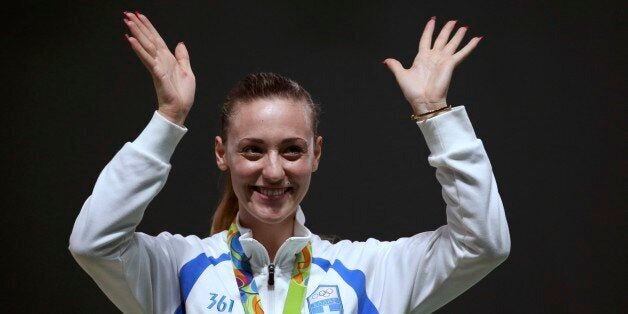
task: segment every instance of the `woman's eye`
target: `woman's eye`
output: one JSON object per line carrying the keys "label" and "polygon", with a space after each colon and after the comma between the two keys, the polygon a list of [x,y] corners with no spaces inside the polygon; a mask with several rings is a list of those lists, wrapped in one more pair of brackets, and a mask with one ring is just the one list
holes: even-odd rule
{"label": "woman's eye", "polygon": [[254,154],[259,154],[260,152],[260,151],[257,147],[249,146],[248,147],[244,147],[241,151],[241,153],[249,155]]}
{"label": "woman's eye", "polygon": [[299,146],[291,146],[286,149],[286,153],[290,155],[299,155],[303,153],[304,151],[304,149]]}

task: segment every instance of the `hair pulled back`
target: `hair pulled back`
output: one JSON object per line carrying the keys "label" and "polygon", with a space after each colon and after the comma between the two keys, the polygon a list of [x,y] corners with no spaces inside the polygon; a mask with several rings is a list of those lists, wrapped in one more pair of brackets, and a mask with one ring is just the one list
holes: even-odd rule
{"label": "hair pulled back", "polygon": [[[220,118],[221,124],[220,136],[225,144],[227,140],[227,134],[231,124],[231,120],[235,113],[235,108],[239,105],[245,105],[251,102],[259,99],[280,98],[290,100],[305,105],[309,110],[312,129],[315,139],[318,135],[318,128],[320,111],[320,106],[312,101],[311,95],[301,86],[296,82],[288,78],[275,73],[253,73],[248,75],[237,83],[229,92],[223,105]],[[212,219],[211,230],[212,235],[227,229],[233,221],[239,209],[239,203],[234,191],[230,174],[227,170],[227,177],[222,195]]]}

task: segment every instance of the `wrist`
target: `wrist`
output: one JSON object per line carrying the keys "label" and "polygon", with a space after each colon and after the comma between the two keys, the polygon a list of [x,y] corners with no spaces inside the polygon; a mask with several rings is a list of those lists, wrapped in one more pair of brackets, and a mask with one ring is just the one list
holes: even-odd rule
{"label": "wrist", "polygon": [[412,115],[412,119],[422,122],[428,119],[436,116],[443,113],[451,110],[451,106],[450,106],[444,101],[440,101],[436,102],[419,102],[411,103],[412,108],[413,106],[414,114]]}
{"label": "wrist", "polygon": [[166,110],[162,110],[161,107],[158,111],[163,117],[176,124],[180,126],[184,127],[184,123],[186,118],[186,115],[181,113],[173,113]]}
{"label": "wrist", "polygon": [[411,102],[411,107],[412,107],[415,114],[418,115],[424,114],[433,111],[446,107],[447,107],[447,102],[445,101],[439,101],[435,102]]}

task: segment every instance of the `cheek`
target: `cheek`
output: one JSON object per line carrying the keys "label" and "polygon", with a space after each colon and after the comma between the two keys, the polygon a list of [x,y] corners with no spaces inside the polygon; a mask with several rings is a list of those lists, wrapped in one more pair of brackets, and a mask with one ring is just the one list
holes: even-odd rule
{"label": "cheek", "polygon": [[258,174],[261,170],[261,167],[257,163],[245,160],[237,160],[231,163],[231,172],[233,176],[240,180],[247,179]]}
{"label": "cheek", "polygon": [[309,180],[311,176],[312,172],[312,166],[311,162],[303,160],[305,161],[300,161],[292,164],[286,169],[289,173],[289,177],[290,176],[296,179],[300,182],[303,183]]}

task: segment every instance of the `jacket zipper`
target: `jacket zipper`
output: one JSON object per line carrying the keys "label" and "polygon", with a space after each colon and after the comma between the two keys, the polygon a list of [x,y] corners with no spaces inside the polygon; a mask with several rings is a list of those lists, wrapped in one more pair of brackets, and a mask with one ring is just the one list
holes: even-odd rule
{"label": "jacket zipper", "polygon": [[271,262],[268,266],[268,292],[269,298],[268,302],[269,308],[269,313],[273,313],[275,312],[274,291],[274,281],[275,265]]}
{"label": "jacket zipper", "polygon": [[[262,246],[266,259],[264,260],[269,262],[267,269],[268,271],[268,279],[267,283],[268,291],[268,302],[266,302],[269,307],[269,313],[274,313],[275,311],[274,289],[275,273],[275,262],[271,261],[267,251]],[[279,248],[275,257],[275,261],[280,252],[284,249],[285,243]]]}
{"label": "jacket zipper", "polygon": [[272,263],[268,265],[268,285],[270,286],[274,286],[274,277],[275,265]]}

